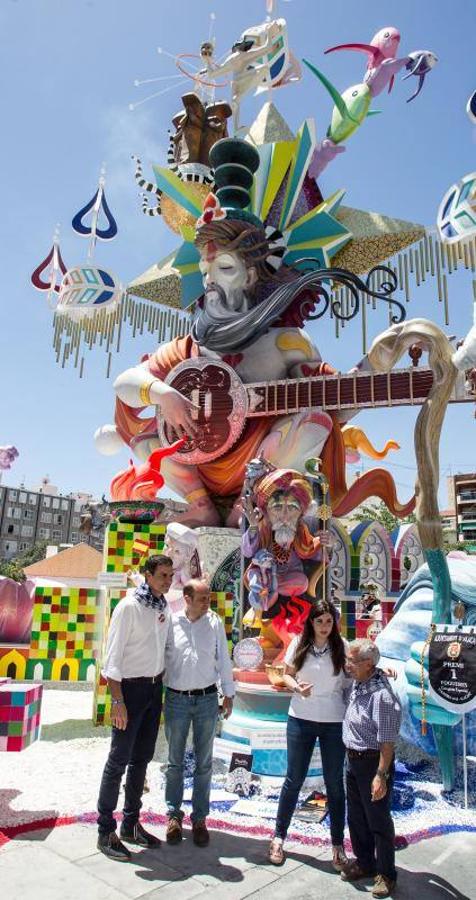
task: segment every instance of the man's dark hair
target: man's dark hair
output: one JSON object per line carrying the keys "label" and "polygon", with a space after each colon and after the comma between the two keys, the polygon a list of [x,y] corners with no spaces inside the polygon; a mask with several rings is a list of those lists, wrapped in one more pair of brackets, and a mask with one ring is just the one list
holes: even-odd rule
{"label": "man's dark hair", "polygon": [[163,565],[172,566],[173,562],[171,558],[165,555],[161,554],[157,554],[149,557],[146,561],[144,565],[143,572],[153,575],[158,567]]}
{"label": "man's dark hair", "polygon": [[209,589],[209,584],[207,578],[195,578],[189,580],[183,587],[183,594],[189,598],[193,599],[196,589],[201,587]]}

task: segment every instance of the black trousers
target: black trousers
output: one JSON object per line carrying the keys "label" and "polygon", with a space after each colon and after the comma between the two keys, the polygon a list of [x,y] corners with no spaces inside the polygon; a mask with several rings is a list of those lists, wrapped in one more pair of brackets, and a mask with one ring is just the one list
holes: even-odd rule
{"label": "black trousers", "polygon": [[118,801],[121,779],[126,769],[124,813],[123,821],[126,828],[130,829],[138,822],[141,806],[147,766],[153,757],[159,728],[162,703],[162,682],[160,678],[154,685],[151,681],[122,680],[122,689],[128,716],[128,724],[124,731],[113,726],[110,751],[102,776],[98,802],[98,825],[100,834],[107,834],[116,830],[116,822],[114,816]]}
{"label": "black trousers", "polygon": [[393,784],[394,768],[392,763],[385,796],[379,801],[371,801],[371,784],[378,768],[379,754],[374,757],[347,758],[346,777],[348,824],[353,851],[361,868],[370,872],[384,875],[391,880],[396,880],[394,837],[395,833],[391,812],[391,801]]}

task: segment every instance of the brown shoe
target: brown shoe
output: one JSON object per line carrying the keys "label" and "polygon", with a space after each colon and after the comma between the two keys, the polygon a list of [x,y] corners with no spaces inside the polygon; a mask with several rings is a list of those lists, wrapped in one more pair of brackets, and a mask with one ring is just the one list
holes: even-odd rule
{"label": "brown shoe", "polygon": [[332,863],[334,870],[338,872],[342,872],[349,864],[349,860],[342,845],[333,845],[333,856]]}
{"label": "brown shoe", "polygon": [[268,860],[272,865],[279,866],[283,865],[285,861],[285,854],[283,846],[283,841],[275,837],[271,841],[269,846],[268,855]]}
{"label": "brown shoe", "polygon": [[372,897],[381,899],[390,897],[392,892],[396,885],[396,881],[391,879],[384,875],[378,874],[375,879],[374,886],[372,892]]}
{"label": "brown shoe", "polygon": [[345,881],[355,881],[364,878],[374,877],[375,871],[364,870],[359,864],[357,860],[353,859],[341,870],[341,879]]}
{"label": "brown shoe", "polygon": [[192,830],[193,840],[196,845],[200,847],[204,847],[208,845],[210,838],[209,833],[207,829],[205,820],[200,820],[192,823]]}
{"label": "brown shoe", "polygon": [[182,841],[183,834],[182,831],[182,823],[180,819],[174,817],[170,817],[167,827],[166,834],[166,839],[167,843],[172,844],[177,844]]}

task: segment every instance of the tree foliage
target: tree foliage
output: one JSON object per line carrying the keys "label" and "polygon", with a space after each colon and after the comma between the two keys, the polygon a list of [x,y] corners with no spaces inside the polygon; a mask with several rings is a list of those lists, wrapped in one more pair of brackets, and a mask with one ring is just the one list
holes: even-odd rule
{"label": "tree foliage", "polygon": [[413,513],[402,519],[392,514],[381,500],[378,504],[363,504],[357,509],[352,517],[352,522],[376,521],[380,524],[390,533],[403,524],[412,523],[416,523],[416,518]]}
{"label": "tree foliage", "polygon": [[47,543],[46,541],[42,541],[15,557],[9,560],[4,560],[0,561],[0,576],[8,577],[18,582],[23,582],[26,578],[24,568],[36,562],[45,558]]}

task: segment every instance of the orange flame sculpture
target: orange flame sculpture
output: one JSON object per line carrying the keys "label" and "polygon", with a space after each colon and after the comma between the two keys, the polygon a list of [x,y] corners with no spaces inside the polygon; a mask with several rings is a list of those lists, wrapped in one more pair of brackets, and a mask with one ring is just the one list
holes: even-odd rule
{"label": "orange flame sculpture", "polygon": [[161,448],[152,452],[144,464],[137,466],[130,459],[130,467],[125,471],[118,473],[113,479],[110,486],[111,500],[116,501],[144,500],[153,501],[156,497],[157,493],[163,486],[165,482],[160,470],[162,459],[175,453],[186,443],[187,438],[181,438],[167,448]]}

